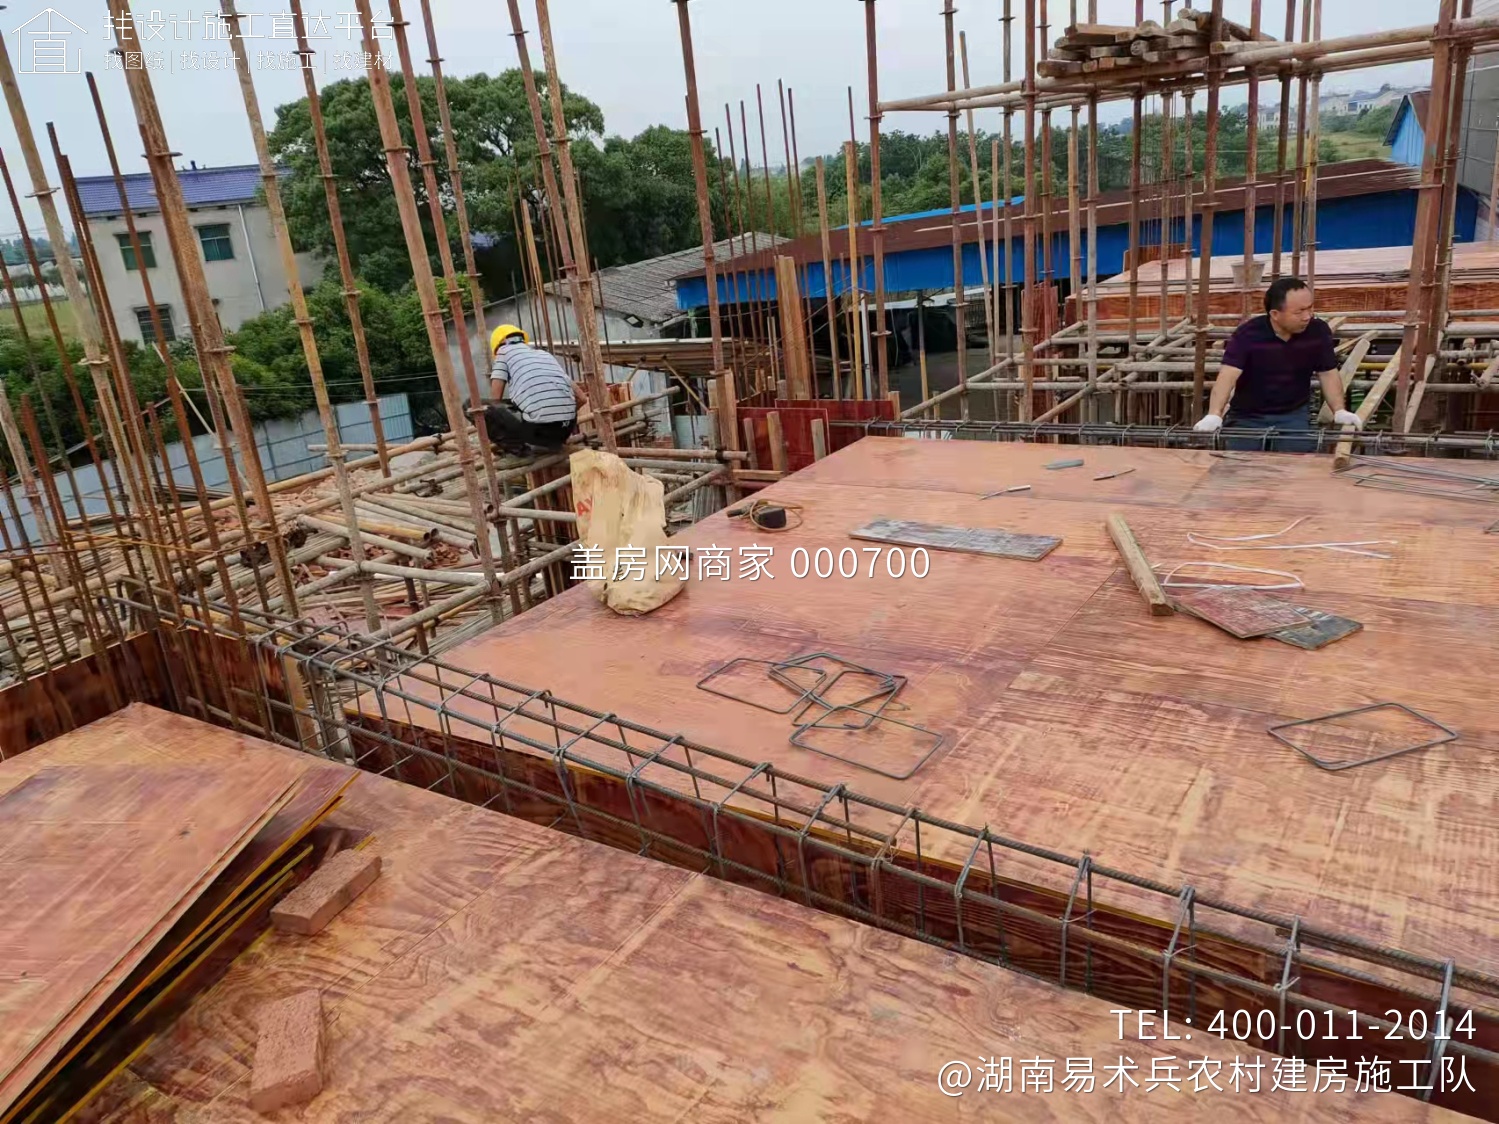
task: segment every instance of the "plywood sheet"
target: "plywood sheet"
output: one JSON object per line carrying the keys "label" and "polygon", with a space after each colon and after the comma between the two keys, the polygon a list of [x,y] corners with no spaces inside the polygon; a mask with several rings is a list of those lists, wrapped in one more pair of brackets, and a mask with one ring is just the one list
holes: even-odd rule
{"label": "plywood sheet", "polygon": [[[694,547],[773,545],[772,580],[693,581],[678,601],[643,620],[617,621],[574,593],[554,599],[450,652],[446,659],[803,775],[1023,840],[1174,884],[1189,882],[1230,901],[1291,915],[1422,954],[1499,972],[1499,858],[1483,825],[1499,813],[1499,776],[1483,766],[1499,747],[1491,671],[1499,643],[1499,585],[1493,581],[1493,539],[1477,506],[1356,488],[1331,473],[1329,457],[1086,447],[1084,472],[1045,472],[1058,445],[868,438],[767,489],[767,497],[803,505],[804,525],[773,537],[713,515],[676,538]],[[943,749],[911,780],[899,783],[789,746],[784,719],[693,689],[696,680],[736,656],[778,660],[831,649],[867,666],[909,676],[901,718],[945,734]],[[1289,596],[1298,604],[1364,622],[1363,630],[1315,653],[1269,640],[1239,641],[1188,617],[1149,618],[1104,528],[1109,512],[1123,512],[1152,564],[1208,559],[1294,571],[1306,585]],[[792,550],[843,549],[849,529],[879,516],[1061,536],[1064,542],[1040,562],[1019,567],[954,553],[934,554],[927,578],[792,579],[786,571]],[[1263,732],[1268,724],[1386,699],[1403,702],[1462,731],[1449,747],[1341,776],[1323,775]],[[1220,553],[1192,545],[1187,534],[1237,536],[1272,532],[1305,515],[1287,542],[1392,539],[1386,560],[1315,550]],[[1021,482],[1033,491],[987,502],[980,495]],[[437,727],[435,716],[414,706],[409,720]],[[1091,476],[1127,467],[1137,471],[1103,483]]]}
{"label": "plywood sheet", "polygon": [[[1268,1056],[1224,1043],[1144,1041],[1132,1026],[1122,1035],[1108,1005],[895,935],[540,828],[371,775],[360,776],[339,814],[379,834],[387,864],[384,876],[312,943],[273,934],[257,944],[102,1096],[89,1121],[258,1122],[246,1104],[256,1008],[264,1001],[303,987],[321,988],[330,1032],[324,1092],[297,1114],[303,1121],[568,1121],[580,1124],[842,1120],[1197,1121],[1207,1114],[1238,1121],[1456,1121],[1454,1114],[1398,1096],[1272,1090]],[[1022,1059],[1052,1058],[1056,1079],[1051,1093],[966,1092],[960,1099],[942,1095],[935,1080],[942,1065],[961,1059],[978,1078],[988,1057],[1011,1059],[1017,1080]],[[1260,1093],[1146,1089],[1152,1065],[1221,1063],[1220,1085],[1234,1056],[1266,1063]],[[1069,1092],[1061,1085],[1069,1057],[1092,1067],[1097,1089]],[[1138,1088],[1103,1090],[1107,1070],[1125,1056],[1137,1067]]]}
{"label": "plywood sheet", "polygon": [[0,1109],[6,1105],[45,1067],[54,1051],[105,1001],[116,983],[148,955],[157,938],[191,907],[199,895],[285,803],[302,769],[274,760],[232,770],[193,767],[141,769],[130,765],[42,769],[0,796],[0,895],[7,903],[0,935],[0,964],[4,964],[7,1017],[0,1024]]}

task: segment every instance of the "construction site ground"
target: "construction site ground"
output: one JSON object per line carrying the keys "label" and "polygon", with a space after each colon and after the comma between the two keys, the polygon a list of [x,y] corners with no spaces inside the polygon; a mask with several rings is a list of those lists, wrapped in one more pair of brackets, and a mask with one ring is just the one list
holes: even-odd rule
{"label": "construction site ground", "polygon": [[[734,551],[730,579],[694,580],[683,595],[643,619],[616,617],[579,587],[452,650],[450,665],[507,678],[781,770],[1070,855],[1089,854],[1101,864],[1414,953],[1498,971],[1499,859],[1490,839],[1499,786],[1480,766],[1499,744],[1499,724],[1486,660],[1499,620],[1486,506],[1357,486],[1320,456],[868,438],[757,494],[760,499],[801,505],[804,524],[777,535],[716,513],[674,540]],[[699,680],[736,657],[778,661],[821,650],[910,680],[888,715],[942,734],[942,747],[906,781],[789,745],[790,719],[696,688]],[[1207,560],[1293,572],[1306,586],[1281,596],[1364,624],[1356,635],[1314,652],[1268,639],[1241,641],[1186,613],[1151,618],[1104,527],[1109,513],[1123,512],[1153,563]],[[792,550],[866,548],[848,533],[879,517],[1061,537],[1061,545],[1039,562],[932,551],[926,578],[867,576],[862,552],[856,578],[792,577]],[[1402,703],[1461,732],[1457,741],[1370,767],[1327,773],[1267,734],[1268,726],[1383,701]],[[922,741],[908,730],[881,724],[876,731],[832,734],[834,751],[898,776],[921,759]],[[1305,518],[1276,544],[1383,540],[1387,558],[1320,549],[1213,552],[1187,537],[1265,535]],[[958,866],[969,858],[967,840],[928,835],[924,856]],[[770,579],[740,577],[740,547],[771,546]],[[389,715],[385,719],[433,730],[449,725],[437,708]],[[440,709],[494,722],[484,702],[458,697]],[[1178,581],[1213,581],[1222,571],[1183,570]],[[657,782],[687,791],[693,779],[667,772]],[[1048,470],[1048,463],[1081,457],[1083,466]],[[1030,491],[980,498],[1021,483]]]}

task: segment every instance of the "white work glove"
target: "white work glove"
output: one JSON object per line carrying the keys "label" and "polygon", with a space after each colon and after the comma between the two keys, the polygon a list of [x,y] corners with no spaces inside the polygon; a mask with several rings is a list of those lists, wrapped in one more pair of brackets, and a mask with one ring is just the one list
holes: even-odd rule
{"label": "white work glove", "polygon": [[1217,431],[1223,426],[1223,419],[1219,416],[1215,414],[1207,414],[1198,422],[1193,427],[1194,431],[1204,433],[1212,433]]}
{"label": "white work glove", "polygon": [[1363,424],[1363,420],[1355,413],[1345,410],[1339,410],[1334,413],[1333,418],[1334,424],[1341,426],[1352,426],[1361,431]]}

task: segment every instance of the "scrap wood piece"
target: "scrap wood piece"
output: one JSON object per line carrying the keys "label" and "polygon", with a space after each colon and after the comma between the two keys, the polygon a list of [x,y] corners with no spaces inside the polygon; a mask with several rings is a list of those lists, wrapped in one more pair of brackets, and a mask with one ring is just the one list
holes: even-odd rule
{"label": "scrap wood piece", "polygon": [[272,924],[278,931],[303,935],[317,934],[378,877],[381,867],[380,856],[367,848],[339,852],[331,857],[305,882],[280,902],[271,913]]}
{"label": "scrap wood piece", "polygon": [[1239,639],[1249,639],[1288,629],[1308,627],[1311,622],[1299,613],[1294,605],[1251,588],[1210,587],[1188,590],[1174,595],[1176,606],[1218,627]]}
{"label": "scrap wood piece", "polygon": [[1079,46],[1097,46],[1110,45],[1118,41],[1121,34],[1127,37],[1134,33],[1135,27],[1120,25],[1088,24],[1072,24],[1066,28],[1063,38],[1057,41],[1057,46],[1066,49],[1074,49]]}
{"label": "scrap wood piece", "polygon": [[256,1048],[250,1082],[249,1100],[252,1110],[264,1114],[285,1107],[310,1101],[322,1091],[325,1050],[325,1033],[320,991],[308,989],[282,999],[265,1004],[259,1011]]}
{"label": "scrap wood piece", "polygon": [[1172,614],[1172,607],[1130,527],[1122,516],[1116,513],[1109,516],[1106,523],[1110,536],[1123,559],[1133,581],[1149,607],[1152,616],[1168,616]]}
{"label": "scrap wood piece", "polygon": [[1081,466],[1085,463],[1083,458],[1071,458],[1048,463],[1043,467],[1048,470],[1057,470]]}
{"label": "scrap wood piece", "polygon": [[1296,612],[1307,620],[1308,624],[1304,627],[1299,626],[1270,633],[1269,637],[1305,650],[1316,650],[1361,631],[1364,625],[1360,622],[1319,610],[1293,605]]}
{"label": "scrap wood piece", "polygon": [[855,539],[908,546],[1023,560],[1040,560],[1062,543],[1059,537],[1024,534],[995,529],[956,527],[893,519],[877,519],[849,533]]}

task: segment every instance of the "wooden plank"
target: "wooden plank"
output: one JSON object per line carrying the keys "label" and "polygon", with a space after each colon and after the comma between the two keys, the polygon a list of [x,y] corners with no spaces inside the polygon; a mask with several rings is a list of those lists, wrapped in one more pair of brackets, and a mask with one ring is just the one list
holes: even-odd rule
{"label": "wooden plank", "polygon": [[782,338],[782,346],[789,397],[800,401],[812,398],[812,385],[809,365],[811,361],[805,330],[805,323],[795,260],[791,256],[777,255],[775,264],[777,292]]}
{"label": "wooden plank", "polygon": [[821,460],[827,456],[827,423],[821,418],[812,420],[811,431],[814,461]]}
{"label": "wooden plank", "polygon": [[1058,47],[1073,48],[1084,45],[1089,46],[1109,45],[1117,41],[1120,34],[1128,36],[1135,30],[1132,26],[1095,24],[1075,24],[1067,27],[1063,38],[1057,41]]}
{"label": "wooden plank", "polygon": [[850,538],[939,550],[1036,561],[1043,558],[1061,544],[1062,539],[1050,536],[1019,534],[1001,530],[937,525],[905,520],[877,519],[850,532]]}
{"label": "wooden plank", "polygon": [[[1339,371],[1339,378],[1345,394],[1345,403],[1348,389],[1378,332],[1372,331],[1364,334],[1354,341]],[[1324,401],[1317,418],[1317,423],[1324,425],[1331,422],[1331,411]]]}
{"label": "wooden plank", "polygon": [[[5,1109],[48,1064],[58,1048],[104,1003],[114,986],[150,953],[155,936],[166,931],[286,802],[301,771],[293,762],[273,761],[235,769],[184,768],[144,769],[132,765],[42,770],[0,797],[0,883],[8,906],[0,933],[0,962],[15,974],[3,1004],[10,1012],[0,1026],[0,1109]],[[90,855],[88,864],[67,861],[78,855]]]}
{"label": "wooden plank", "polygon": [[1180,589],[1173,595],[1176,606],[1220,628],[1239,639],[1249,639],[1275,632],[1306,626],[1307,620],[1297,612],[1295,606],[1261,591],[1245,588]]}
{"label": "wooden plank", "polygon": [[1170,616],[1173,610],[1135,536],[1122,515],[1113,512],[1108,518],[1106,523],[1109,534],[1126,566],[1131,578],[1147,604],[1152,616]]}
{"label": "wooden plank", "polygon": [[[1374,385],[1366,395],[1356,413],[1362,422],[1367,423],[1397,378],[1403,352],[1403,348],[1397,348]],[[1345,438],[1337,444],[1334,454],[1334,469],[1344,468],[1350,461],[1352,450],[1352,439]],[[1343,433],[1353,433],[1353,427],[1345,425]]]}
{"label": "wooden plank", "polygon": [[780,412],[772,411],[766,415],[771,464],[773,471],[785,473],[788,468],[788,458],[785,438],[782,428]]}

